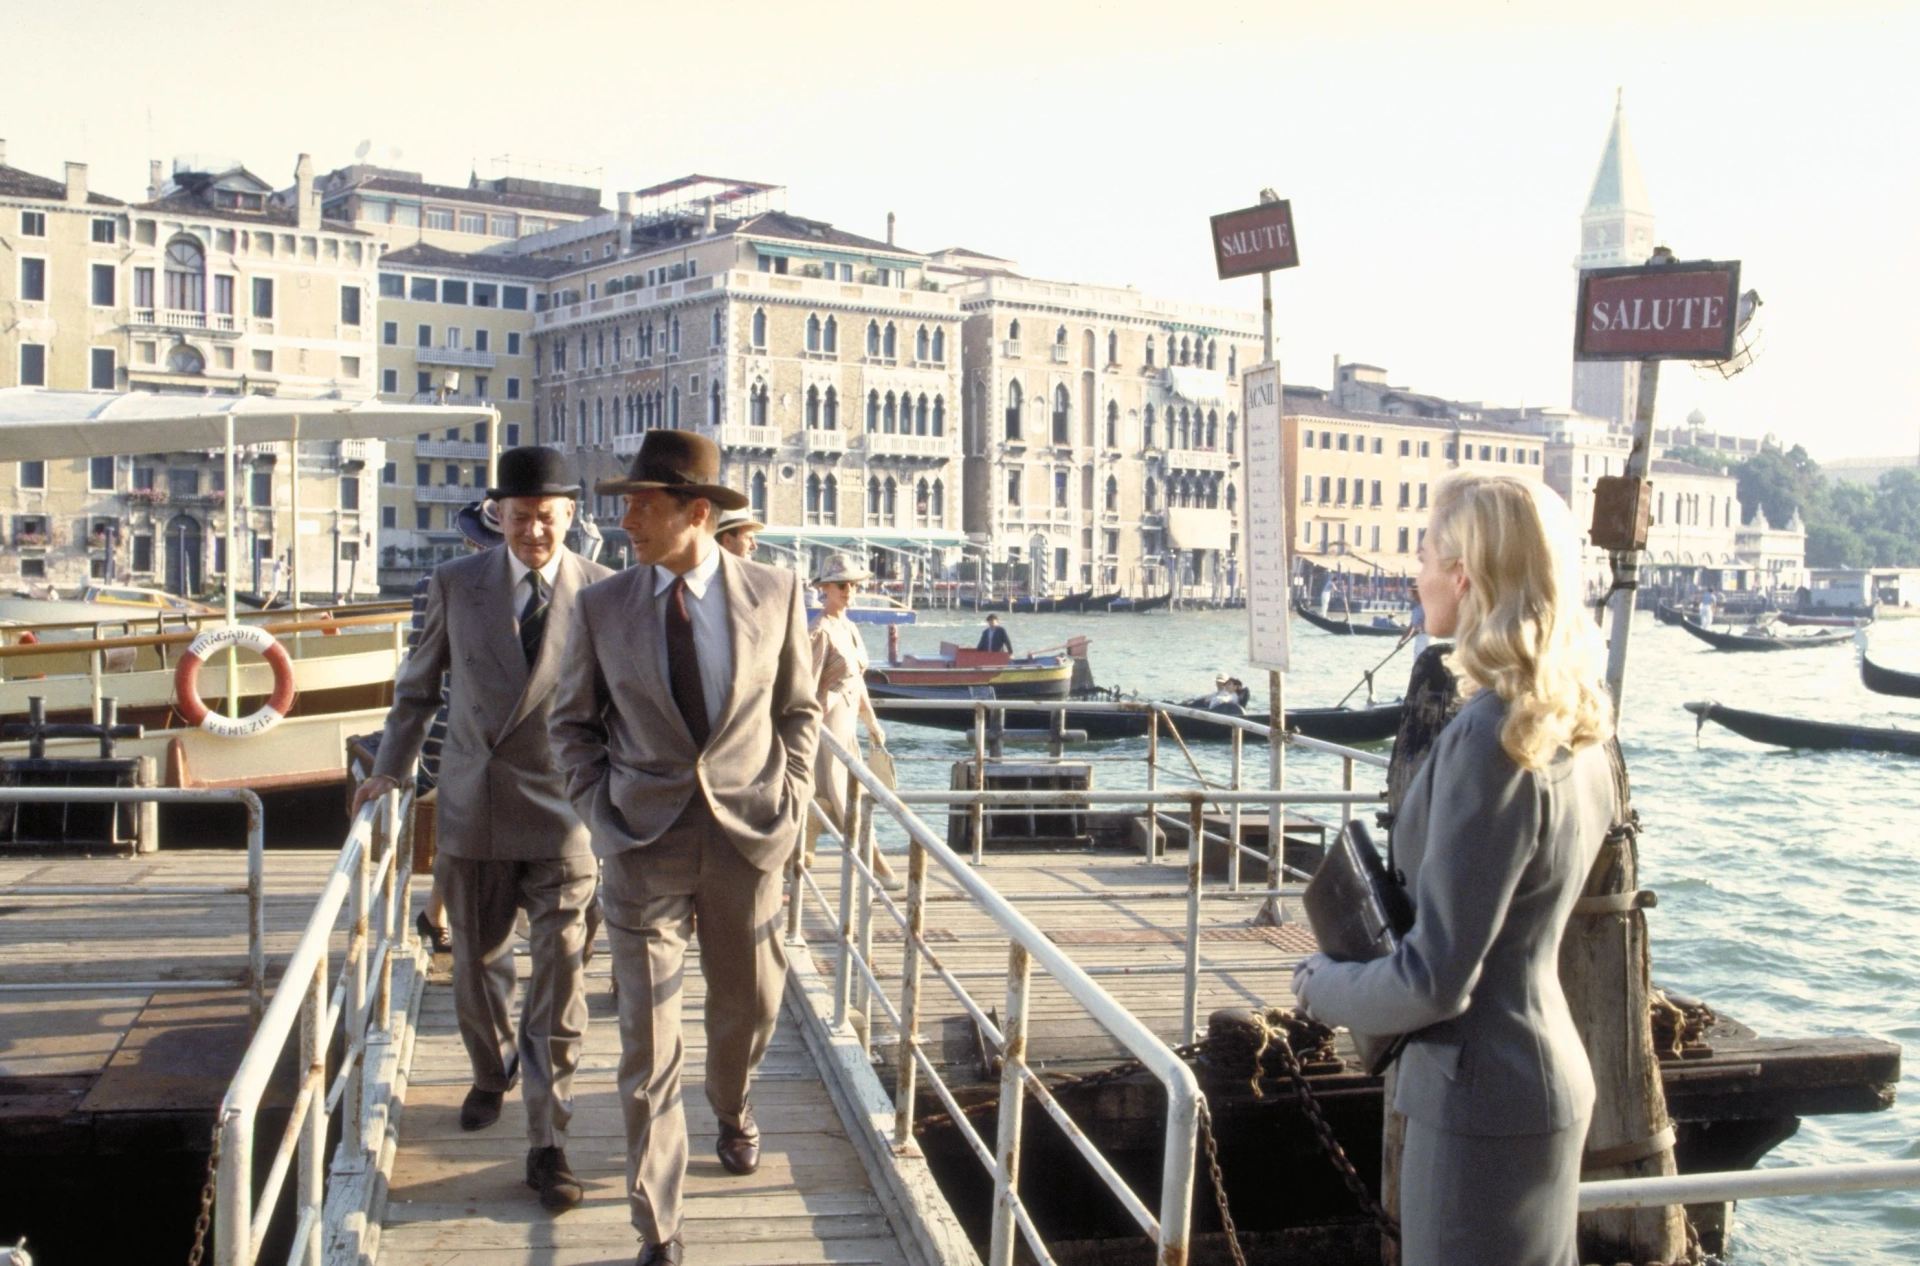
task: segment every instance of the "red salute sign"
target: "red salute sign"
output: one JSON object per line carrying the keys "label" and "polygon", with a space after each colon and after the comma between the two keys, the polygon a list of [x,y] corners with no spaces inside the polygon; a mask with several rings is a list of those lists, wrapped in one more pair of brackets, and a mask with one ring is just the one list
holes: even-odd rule
{"label": "red salute sign", "polygon": [[1575,348],[1575,360],[1623,360],[1674,359],[1708,361],[1724,360],[1733,356],[1740,263],[1703,261],[1657,266],[1593,270],[1581,274]]}
{"label": "red salute sign", "polygon": [[1299,260],[1289,201],[1281,200],[1210,217],[1219,279],[1224,279],[1298,266]]}

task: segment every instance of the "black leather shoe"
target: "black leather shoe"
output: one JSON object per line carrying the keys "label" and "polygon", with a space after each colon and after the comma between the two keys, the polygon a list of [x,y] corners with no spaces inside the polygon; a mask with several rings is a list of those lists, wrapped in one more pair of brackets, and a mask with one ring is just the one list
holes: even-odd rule
{"label": "black leather shoe", "polygon": [[546,1208],[558,1210],[569,1209],[579,1204],[583,1198],[582,1186],[571,1172],[563,1149],[558,1147],[531,1148],[527,1160],[526,1184],[538,1192],[541,1204]]}
{"label": "black leather shoe", "polygon": [[720,1162],[729,1173],[741,1176],[750,1175],[756,1171],[760,1160],[760,1134],[749,1106],[743,1110],[739,1127],[720,1123],[716,1151]]}
{"label": "black leather shoe", "polygon": [[680,1239],[676,1237],[660,1243],[645,1245],[636,1260],[635,1266],[681,1266],[684,1249]]}
{"label": "black leather shoe", "polygon": [[426,945],[432,954],[449,954],[453,951],[450,929],[434,925],[423,910],[416,918],[416,930],[420,940]]}
{"label": "black leather shoe", "polygon": [[472,1131],[483,1129],[495,1124],[500,1117],[504,1096],[504,1091],[487,1091],[476,1086],[469,1090],[460,1110],[460,1125],[463,1130]]}

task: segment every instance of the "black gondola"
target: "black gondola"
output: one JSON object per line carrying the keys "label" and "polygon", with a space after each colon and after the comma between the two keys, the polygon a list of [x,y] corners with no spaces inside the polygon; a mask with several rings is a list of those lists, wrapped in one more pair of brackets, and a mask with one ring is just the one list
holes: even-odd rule
{"label": "black gondola", "polygon": [[1768,633],[1752,631],[1740,634],[1724,633],[1702,627],[1691,621],[1685,621],[1679,626],[1695,637],[1718,650],[1748,652],[1788,650],[1837,645],[1851,641],[1853,634],[1848,631],[1836,631],[1788,638]]}
{"label": "black gondola", "polygon": [[[1363,708],[1293,708],[1286,713],[1286,726],[1310,738],[1346,744],[1383,741],[1394,737],[1402,711],[1400,701]],[[1144,708],[1139,711],[1067,710],[1066,729],[1084,731],[1091,742],[1145,737],[1151,721]],[[868,692],[875,701],[954,700],[990,701],[995,697],[991,687],[926,687],[892,686],[868,682]],[[887,707],[881,712],[884,721],[961,732],[971,730],[975,715],[968,709]],[[1229,742],[1234,726],[1185,717],[1173,720],[1183,740]],[[1051,727],[1050,713],[1036,710],[1008,710],[1004,717],[1008,731],[1043,734]],[[1226,716],[1247,716],[1244,712],[1222,711]],[[1251,719],[1264,722],[1264,716],[1254,715]]]}
{"label": "black gondola", "polygon": [[1661,602],[1655,608],[1655,617],[1658,622],[1665,625],[1678,626],[1688,623],[1689,617],[1685,612],[1678,608]]}
{"label": "black gondola", "polygon": [[1701,702],[1688,702],[1683,706],[1702,721],[1711,720],[1750,740],[1782,747],[1824,750],[1848,750],[1875,751],[1920,756],[1920,731],[1913,731],[1812,721],[1736,709],[1709,700]]}
{"label": "black gondola", "polygon": [[1315,627],[1336,635],[1356,635],[1404,638],[1409,632],[1408,626],[1397,624],[1352,623],[1350,619],[1336,620],[1315,611],[1303,604],[1296,603],[1294,609],[1304,619]]}
{"label": "black gondola", "polygon": [[1863,685],[1871,691],[1886,695],[1910,698],[1920,698],[1920,673],[1909,673],[1886,668],[1876,664],[1863,652],[1861,656],[1860,674]]}
{"label": "black gondola", "polygon": [[1106,609],[1115,613],[1143,613],[1165,609],[1171,602],[1171,593],[1157,597],[1143,598],[1117,597],[1111,600]]}

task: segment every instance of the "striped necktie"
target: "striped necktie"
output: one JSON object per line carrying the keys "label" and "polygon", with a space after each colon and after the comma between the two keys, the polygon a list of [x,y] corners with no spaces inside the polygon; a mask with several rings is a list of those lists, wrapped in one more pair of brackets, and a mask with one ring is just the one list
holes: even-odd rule
{"label": "striped necktie", "polygon": [[538,660],[543,642],[550,606],[550,593],[539,571],[528,571],[527,576],[530,589],[530,595],[519,616],[519,635],[527,666],[531,669]]}

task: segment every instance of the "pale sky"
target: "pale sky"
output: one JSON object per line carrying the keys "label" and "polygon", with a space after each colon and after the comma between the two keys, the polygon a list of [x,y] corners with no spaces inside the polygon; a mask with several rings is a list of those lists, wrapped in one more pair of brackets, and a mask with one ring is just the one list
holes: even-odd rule
{"label": "pale sky", "polygon": [[1663,421],[1701,407],[1713,425],[1805,444],[1820,459],[1920,451],[1920,396],[1903,384],[1919,347],[1920,4],[1867,3],[1313,3],[844,4],[335,0],[323,5],[2,0],[0,38],[9,65],[0,121],[11,164],[57,178],[66,158],[89,161],[96,190],[142,198],[148,159],[195,151],[229,155],[281,185],[304,149],[323,171],[349,162],[361,139],[432,181],[459,183],[503,155],[599,168],[605,197],[693,171],[786,184],[789,210],[879,238],[893,210],[902,244],[924,250],[959,244],[1015,260],[1031,276],[1104,283],[1257,312],[1258,279],[1215,280],[1205,218],[1252,202],[1266,184],[1293,201],[1303,265],[1275,279],[1281,356],[1287,381],[1326,386],[1334,356],[1385,366],[1398,386],[1505,405],[1567,403],[1577,226],[1620,86],[1663,241],[1684,258],[1742,259],[1744,284],[1762,293],[1765,353],[1754,369],[1726,384],[1670,364],[1659,394]]}

